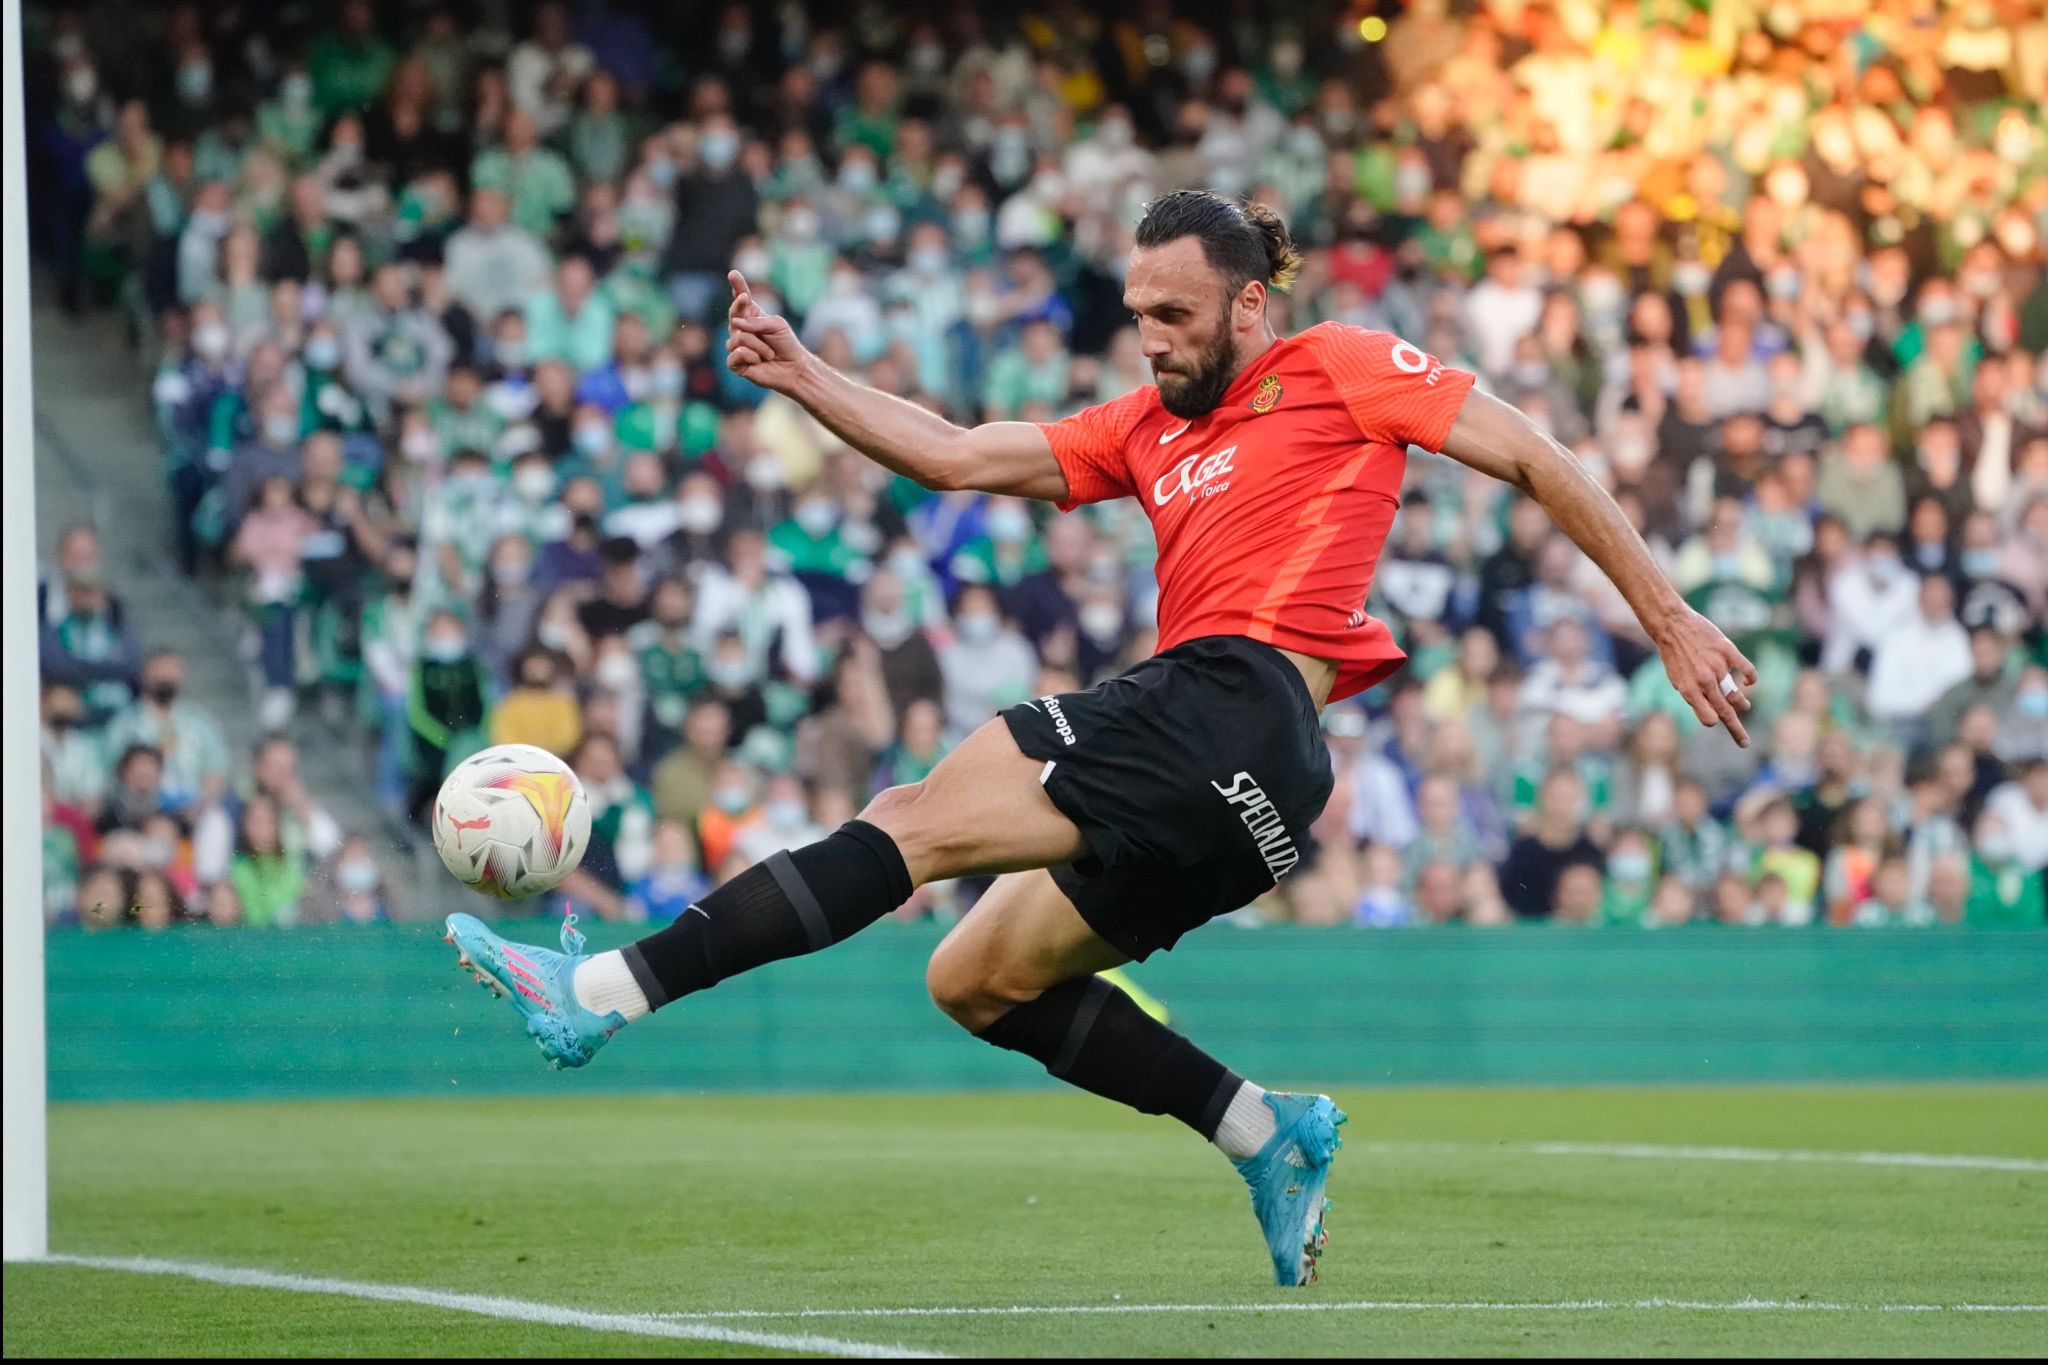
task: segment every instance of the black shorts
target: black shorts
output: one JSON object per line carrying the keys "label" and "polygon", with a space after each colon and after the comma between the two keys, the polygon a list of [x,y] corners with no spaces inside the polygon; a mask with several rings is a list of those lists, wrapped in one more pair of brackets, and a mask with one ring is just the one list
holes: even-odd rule
{"label": "black shorts", "polygon": [[1308,829],[1327,803],[1334,780],[1315,705],[1298,670],[1276,649],[1241,636],[1210,636],[1182,643],[1089,690],[1029,700],[1001,712],[1022,752],[1045,763],[1040,779],[1054,803],[1084,834],[1093,856],[1051,869],[1055,881],[1098,935],[1135,960],[1171,946],[1189,929],[1253,901],[1298,863],[1307,849]]}

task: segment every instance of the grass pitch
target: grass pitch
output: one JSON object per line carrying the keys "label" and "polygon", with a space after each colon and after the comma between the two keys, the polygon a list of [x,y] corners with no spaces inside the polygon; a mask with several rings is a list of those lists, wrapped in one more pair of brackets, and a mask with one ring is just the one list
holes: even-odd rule
{"label": "grass pitch", "polygon": [[[768,1334],[769,1347],[638,1335],[610,1317],[544,1325],[430,1306],[57,1265],[7,1268],[6,1355],[774,1355],[776,1339],[815,1336],[840,1353],[865,1345],[964,1354],[1850,1354],[2048,1354],[2048,1313],[1957,1310],[2048,1302],[2048,1087],[1873,1089],[1369,1091],[1339,1096],[1354,1117],[1329,1188],[1335,1203],[1322,1284],[1301,1292],[1276,1290],[1239,1181],[1222,1158],[1173,1124],[1065,1093],[947,1096],[590,1098],[61,1107],[51,1113],[53,1242],[60,1253],[152,1257],[501,1299],[655,1322]],[[2025,1157],[2014,1169],[1546,1150],[1546,1142]]]}

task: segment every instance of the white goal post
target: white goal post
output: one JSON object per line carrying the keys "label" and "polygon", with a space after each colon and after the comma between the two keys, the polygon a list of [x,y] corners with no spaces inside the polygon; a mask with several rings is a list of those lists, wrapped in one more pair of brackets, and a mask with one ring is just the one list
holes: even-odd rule
{"label": "white goal post", "polygon": [[42,1258],[48,1251],[48,1218],[44,942],[42,891],[42,819],[36,604],[36,544],[22,42],[21,0],[0,0],[0,258],[0,493],[0,692],[0,765],[0,811],[4,811],[4,852],[0,864],[0,1005],[4,1005],[4,1066],[4,1130],[0,1130],[0,1162],[4,1162],[4,1259],[11,1261]]}

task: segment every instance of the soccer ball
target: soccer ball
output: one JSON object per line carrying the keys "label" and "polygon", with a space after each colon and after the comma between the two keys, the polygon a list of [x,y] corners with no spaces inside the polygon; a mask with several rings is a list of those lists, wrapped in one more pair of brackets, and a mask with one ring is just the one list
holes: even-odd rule
{"label": "soccer ball", "polygon": [[510,900],[538,896],[556,887],[579,865],[589,843],[591,818],[587,793],[571,769],[553,754],[531,745],[507,744],[486,748],[457,765],[444,781],[434,804],[431,827],[434,844],[445,866],[459,880],[482,894]]}

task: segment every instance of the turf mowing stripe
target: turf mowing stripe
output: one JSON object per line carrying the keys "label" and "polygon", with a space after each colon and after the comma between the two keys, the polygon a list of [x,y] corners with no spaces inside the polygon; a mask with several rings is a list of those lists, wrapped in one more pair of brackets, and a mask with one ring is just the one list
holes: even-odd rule
{"label": "turf mowing stripe", "polygon": [[1873,1166],[2048,1173],[2048,1160],[2017,1157],[1897,1152],[1869,1152],[1553,1141],[1529,1143],[1489,1143],[1455,1142],[1429,1143],[1391,1142],[1359,1144],[1368,1149],[1392,1154],[1404,1152],[1471,1152],[1484,1151],[1545,1156],[1575,1156],[1769,1163],[1813,1163]]}
{"label": "turf mowing stripe", "polygon": [[661,1313],[654,1316],[677,1323],[759,1319],[882,1318],[1152,1314],[1195,1314],[1293,1312],[1555,1312],[1667,1310],[1745,1312],[2048,1313],[2048,1304],[1858,1304],[1800,1300],[1691,1301],[1656,1298],[1639,1300],[1582,1300],[1535,1302],[1344,1301],[1340,1302],[1291,1301],[1231,1304],[1144,1304],[973,1306],[775,1310],[735,1310]]}
{"label": "turf mowing stripe", "polygon": [[254,1288],[417,1305],[511,1321],[660,1338],[698,1340],[799,1353],[856,1358],[945,1358],[935,1353],[820,1336],[757,1332],[645,1315],[606,1313],[494,1296],[450,1293],[408,1286],[371,1283],[150,1258],[125,1258],[52,1254],[42,1262],[126,1273],[179,1277],[224,1286]]}

